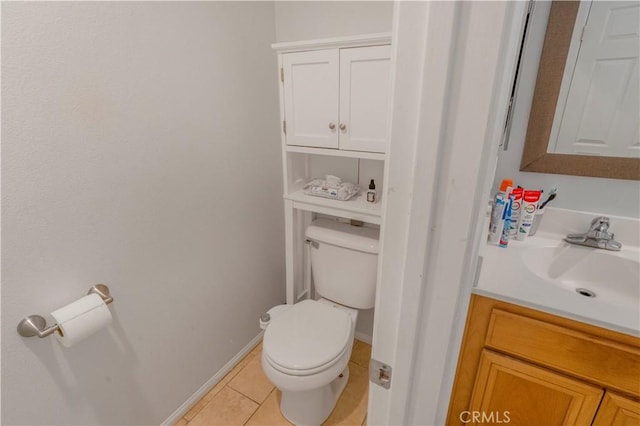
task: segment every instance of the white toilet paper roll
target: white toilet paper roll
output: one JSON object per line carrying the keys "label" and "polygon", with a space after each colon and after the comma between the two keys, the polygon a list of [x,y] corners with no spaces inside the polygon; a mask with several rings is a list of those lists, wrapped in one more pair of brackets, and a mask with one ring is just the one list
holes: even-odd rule
{"label": "white toilet paper roll", "polygon": [[55,333],[58,340],[66,347],[70,347],[108,325],[112,319],[111,314],[107,306],[101,297],[97,294],[90,294],[51,313],[59,327],[58,331]]}

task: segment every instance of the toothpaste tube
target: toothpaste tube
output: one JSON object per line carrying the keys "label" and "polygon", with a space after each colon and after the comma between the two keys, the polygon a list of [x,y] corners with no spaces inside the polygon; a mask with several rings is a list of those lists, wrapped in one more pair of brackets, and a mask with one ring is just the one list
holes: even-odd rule
{"label": "toothpaste tube", "polygon": [[500,186],[500,190],[495,195],[492,208],[492,214],[490,219],[489,236],[489,242],[497,243],[500,239],[503,227],[503,223],[504,209],[508,200],[508,195],[511,190],[513,183],[511,179],[503,179]]}
{"label": "toothpaste tube", "polygon": [[514,198],[513,200],[511,212],[511,217],[509,233],[510,238],[514,238],[517,234],[522,203],[523,196],[524,192],[524,188],[518,187],[520,188],[513,189],[512,193]]}
{"label": "toothpaste tube", "polygon": [[505,248],[507,247],[509,238],[509,234],[511,223],[511,216],[512,208],[514,197],[512,194],[509,194],[507,203],[505,208],[503,217],[504,225],[502,230],[501,237],[499,242],[499,246]]}
{"label": "toothpaste tube", "polygon": [[541,195],[541,191],[537,190],[525,190],[523,196],[523,201],[521,209],[521,215],[516,238],[518,241],[522,241],[526,238],[530,231]]}
{"label": "toothpaste tube", "polygon": [[495,199],[490,223],[489,234],[489,241],[494,243],[499,241],[501,235],[502,229],[502,220],[504,213],[506,201],[501,194],[497,194]]}

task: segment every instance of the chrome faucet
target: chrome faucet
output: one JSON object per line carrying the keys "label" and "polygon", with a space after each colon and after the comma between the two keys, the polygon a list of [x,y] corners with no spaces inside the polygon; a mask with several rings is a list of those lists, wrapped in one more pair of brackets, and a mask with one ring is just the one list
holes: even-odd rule
{"label": "chrome faucet", "polygon": [[569,243],[591,247],[615,251],[621,250],[622,244],[614,240],[614,234],[608,232],[609,226],[609,217],[600,216],[593,219],[588,232],[576,234],[568,234],[564,240]]}

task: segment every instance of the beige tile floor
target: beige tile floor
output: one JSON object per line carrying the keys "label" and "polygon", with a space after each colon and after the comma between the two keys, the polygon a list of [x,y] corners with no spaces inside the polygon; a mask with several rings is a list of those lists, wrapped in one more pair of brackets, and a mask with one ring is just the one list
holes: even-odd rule
{"label": "beige tile floor", "polygon": [[[261,355],[262,345],[261,343],[244,358],[210,391],[200,400],[177,422],[174,426],[225,425],[292,425],[281,414],[279,408],[281,393],[269,381],[262,371],[261,364]],[[323,425],[366,425],[366,417],[368,390],[368,366],[371,353],[371,345],[355,340],[349,365],[350,376],[348,383],[335,408]]]}

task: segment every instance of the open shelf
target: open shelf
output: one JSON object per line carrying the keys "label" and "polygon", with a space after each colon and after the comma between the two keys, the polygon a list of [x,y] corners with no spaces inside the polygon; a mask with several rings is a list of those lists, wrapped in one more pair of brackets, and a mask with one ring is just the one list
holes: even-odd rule
{"label": "open shelf", "polygon": [[293,202],[293,207],[297,209],[326,214],[350,219],[363,221],[368,223],[377,224],[381,224],[381,203],[380,199],[375,203],[368,203],[366,200],[366,191],[362,192],[351,199],[346,201],[341,201],[307,195],[301,190],[290,194],[284,195],[284,198]]}
{"label": "open shelf", "polygon": [[385,153],[357,151],[353,151],[334,149],[310,147],[287,145],[285,149],[287,152],[291,152],[309,154],[330,156],[365,159],[385,161],[386,157]]}

